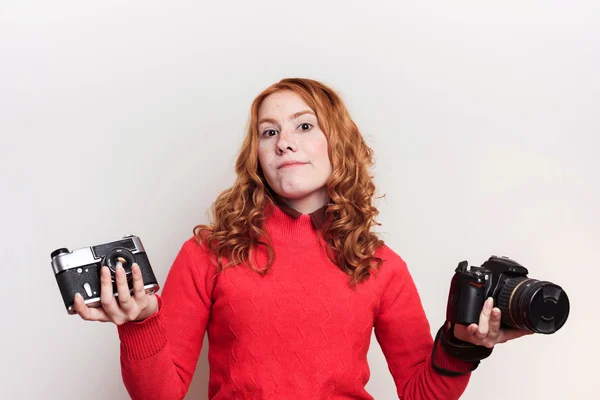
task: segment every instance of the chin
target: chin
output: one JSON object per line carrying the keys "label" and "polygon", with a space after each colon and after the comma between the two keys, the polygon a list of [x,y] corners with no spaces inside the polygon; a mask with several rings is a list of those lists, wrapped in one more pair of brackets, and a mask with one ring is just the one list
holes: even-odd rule
{"label": "chin", "polygon": [[319,189],[318,187],[304,187],[296,186],[294,187],[279,187],[276,191],[279,195],[288,199],[296,200],[304,198],[311,195]]}
{"label": "chin", "polygon": [[322,182],[311,177],[294,177],[290,179],[273,180],[270,184],[271,188],[280,196],[292,200],[299,200],[313,195],[323,189],[326,184],[325,180]]}
{"label": "chin", "polygon": [[278,194],[283,197],[287,199],[296,200],[301,199],[310,195],[313,191],[301,191],[296,190],[292,191],[279,191]]}

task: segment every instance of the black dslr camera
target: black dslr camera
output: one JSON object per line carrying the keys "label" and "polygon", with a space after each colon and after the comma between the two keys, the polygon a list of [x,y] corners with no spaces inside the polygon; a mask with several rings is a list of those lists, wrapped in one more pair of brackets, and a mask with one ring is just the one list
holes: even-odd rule
{"label": "black dslr camera", "polygon": [[76,314],[73,306],[75,293],[80,293],[88,307],[100,307],[100,274],[102,266],[107,266],[111,273],[113,285],[113,296],[118,296],[115,277],[117,262],[121,262],[126,274],[130,293],[133,289],[133,284],[131,267],[136,262],[139,266],[141,271],[145,289],[147,293],[151,294],[159,291],[159,286],[140,238],[134,235],[128,235],[119,240],[93,246],[76,249],[71,252],[66,248],[59,248],[51,253],[52,267],[68,314]]}
{"label": "black dslr camera", "polygon": [[490,296],[494,298],[494,303],[501,311],[501,327],[525,330],[536,333],[551,334],[560,329],[566,321],[569,313],[570,305],[567,295],[561,287],[551,282],[528,278],[528,270],[518,263],[506,257],[491,256],[481,267],[472,267],[465,261],[460,262],[457,267],[450,286],[447,308],[447,321],[468,326],[472,323],[479,323],[479,317],[485,300]]}

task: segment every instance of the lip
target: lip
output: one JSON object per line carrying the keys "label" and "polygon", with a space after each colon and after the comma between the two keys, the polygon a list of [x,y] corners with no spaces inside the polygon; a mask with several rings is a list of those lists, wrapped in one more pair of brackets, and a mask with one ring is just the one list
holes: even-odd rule
{"label": "lip", "polygon": [[290,162],[285,162],[279,165],[277,169],[281,169],[296,166],[308,164],[306,162],[292,161],[288,161]]}

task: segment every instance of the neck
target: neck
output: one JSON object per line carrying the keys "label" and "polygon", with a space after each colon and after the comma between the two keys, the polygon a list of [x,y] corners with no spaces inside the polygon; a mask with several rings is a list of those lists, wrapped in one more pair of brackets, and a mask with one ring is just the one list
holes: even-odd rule
{"label": "neck", "polygon": [[309,214],[319,209],[328,203],[329,199],[328,194],[326,190],[321,190],[299,199],[292,199],[281,197],[282,200],[290,207],[294,209],[303,214]]}

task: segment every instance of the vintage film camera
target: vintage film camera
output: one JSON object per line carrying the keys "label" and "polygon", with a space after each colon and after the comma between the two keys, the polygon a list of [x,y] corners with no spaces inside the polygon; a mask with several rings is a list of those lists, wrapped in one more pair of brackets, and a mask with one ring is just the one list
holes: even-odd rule
{"label": "vintage film camera", "polygon": [[501,327],[525,330],[535,333],[551,334],[559,330],[565,323],[569,315],[570,303],[566,292],[559,286],[551,282],[529,278],[527,269],[518,263],[504,256],[492,256],[479,267],[469,266],[467,261],[460,262],[451,281],[447,307],[447,320],[454,323],[466,325],[473,323],[479,323],[479,317],[485,300],[491,296],[494,300],[494,305],[501,310]]}
{"label": "vintage film camera", "polygon": [[75,314],[74,306],[74,296],[78,291],[83,297],[84,301],[88,307],[101,307],[100,298],[100,274],[102,266],[108,266],[112,277],[113,296],[118,297],[115,278],[117,261],[121,261],[123,267],[126,273],[128,285],[131,293],[133,289],[133,281],[131,268],[134,262],[139,265],[142,275],[144,287],[149,294],[157,292],[160,287],[153,272],[151,265],[140,238],[134,235],[128,235],[119,240],[97,245],[75,249],[71,252],[66,248],[59,248],[51,253],[51,265],[68,314]]}

